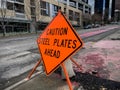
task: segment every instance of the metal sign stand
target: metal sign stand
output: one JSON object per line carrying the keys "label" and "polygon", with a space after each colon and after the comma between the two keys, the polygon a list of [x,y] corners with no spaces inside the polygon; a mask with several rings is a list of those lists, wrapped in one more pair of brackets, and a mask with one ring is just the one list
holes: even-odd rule
{"label": "metal sign stand", "polygon": [[41,62],[41,58],[36,64],[28,75],[27,78],[29,80],[34,72]]}
{"label": "metal sign stand", "polygon": [[72,85],[70,81],[68,73],[65,67],[64,63],[61,64],[62,67],[67,80],[68,85],[70,90],[74,90],[72,88]]}
{"label": "metal sign stand", "polygon": [[[72,85],[70,81],[68,73],[65,67],[64,63],[62,63],[61,66],[62,67],[66,77],[68,85],[70,90],[74,90],[72,88]],[[41,62],[43,60],[40,59],[36,64],[28,75],[27,78],[29,80],[34,72]],[[77,64],[76,60],[75,62],[73,58],[70,58],[70,59],[76,66],[82,70],[82,66],[78,64]]]}
{"label": "metal sign stand", "polygon": [[[69,89],[72,90],[73,90],[72,87],[72,85],[70,81],[68,73],[64,64],[64,62],[62,63],[61,59],[65,61],[65,59],[69,57],[72,54],[83,46],[83,43],[81,39],[77,35],[74,30],[72,26],[69,22],[65,16],[61,11],[60,9],[58,13],[50,23],[45,30],[45,31],[37,40],[38,46],[40,51],[44,57],[46,57],[43,52],[43,51],[47,50],[46,48],[53,46],[53,45],[52,41],[51,44],[49,41],[49,45],[51,45],[46,47],[45,44],[41,44],[39,39],[43,38],[47,38],[52,40],[54,38],[56,38],[56,36],[52,37],[52,39],[51,39],[51,35],[46,35],[46,32],[51,28],[56,28],[56,27],[55,24],[56,26],[56,21],[58,21],[60,20],[61,22],[59,23],[62,25],[57,27],[57,28],[61,28],[61,26],[64,27],[67,27],[67,30],[69,27],[69,32],[71,33],[71,34],[68,34],[65,35],[64,37],[63,35],[63,38],[66,37],[66,36],[67,35],[68,37],[71,36],[72,33],[73,35],[72,36],[71,38],[76,41],[78,41],[75,45],[76,48],[75,49],[71,49],[67,56],[66,57],[63,53],[61,57],[64,57],[62,58],[57,59],[59,58],[56,59],[60,62],[55,63],[55,65],[50,65],[55,67],[54,68],[53,70],[53,67],[49,67],[51,66],[49,65],[54,63],[48,63],[51,61],[47,61],[45,67],[48,65],[47,69],[48,68],[50,69],[46,70],[46,74],[48,75],[49,74],[59,66],[59,64],[61,64],[61,68],[62,67],[66,77],[68,85],[69,85]],[[41,62],[42,60],[40,59],[33,68],[27,77],[28,81],[29,80],[34,72]],[[81,71],[82,69],[82,67],[73,60],[73,58],[70,58],[71,61],[79,68],[80,68]],[[48,59],[48,57],[44,59],[43,57],[43,59],[44,63],[46,60],[51,60],[54,58],[50,57]],[[67,53],[69,51],[70,47],[69,49],[67,48],[66,48],[67,52],[66,50]],[[61,38],[59,37],[57,38],[61,40]],[[61,53],[63,49],[60,49]],[[58,47],[55,47],[56,50]],[[64,20],[62,21],[60,19]],[[42,48],[42,49],[40,48],[41,46]],[[53,20],[57,20],[55,21]],[[63,22],[64,21],[64,24]]]}

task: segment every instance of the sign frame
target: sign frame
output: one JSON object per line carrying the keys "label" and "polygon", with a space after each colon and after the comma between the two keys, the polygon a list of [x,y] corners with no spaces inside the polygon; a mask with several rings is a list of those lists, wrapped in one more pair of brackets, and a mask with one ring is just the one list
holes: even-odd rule
{"label": "sign frame", "polygon": [[44,60],[44,59],[41,52],[41,48],[39,46],[39,39],[41,36],[41,35],[38,37],[37,42],[38,48],[43,62],[43,64],[45,68],[46,75],[49,75],[53,72],[66,60],[70,57],[81,48],[82,48],[83,44],[83,42],[74,29],[70,23],[67,19],[65,15],[64,15],[60,10],[57,14],[48,25],[44,30],[43,29],[43,34],[45,30],[46,32],[46,28],[48,28],[50,25],[52,23],[59,13],[62,15],[65,20],[72,31],[78,40],[80,44],[80,46],[79,46],[67,56],[65,56],[67,57],[63,59],[65,60],[63,60],[49,72],[47,72],[46,66]]}

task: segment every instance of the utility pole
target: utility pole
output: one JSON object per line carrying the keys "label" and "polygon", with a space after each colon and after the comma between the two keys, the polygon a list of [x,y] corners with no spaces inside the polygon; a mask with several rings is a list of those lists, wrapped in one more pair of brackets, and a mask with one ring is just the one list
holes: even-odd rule
{"label": "utility pole", "polygon": [[103,1],[103,8],[102,17],[102,21],[104,21],[105,9],[105,5],[106,1],[104,0]]}
{"label": "utility pole", "polygon": [[108,19],[111,20],[111,16],[112,10],[112,0],[110,0],[109,3],[109,14]]}

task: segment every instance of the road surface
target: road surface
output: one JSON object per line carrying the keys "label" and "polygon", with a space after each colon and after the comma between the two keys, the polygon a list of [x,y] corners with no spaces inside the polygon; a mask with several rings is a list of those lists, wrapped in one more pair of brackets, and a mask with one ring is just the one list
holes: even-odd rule
{"label": "road surface", "polygon": [[[22,78],[25,78],[28,73],[25,72],[27,72],[32,68],[39,59],[40,58],[40,54],[38,53],[36,40],[38,36],[39,35],[30,35],[32,36],[28,35],[30,36],[17,36],[8,38],[4,38],[0,39],[0,89],[2,89],[18,81]],[[93,30],[95,35],[97,33],[98,33],[103,32],[110,29],[114,29],[117,27],[115,26],[106,26],[104,27],[100,27],[100,28],[85,30],[77,31],[80,35],[83,39],[84,37],[85,42],[88,41],[92,40],[94,39],[90,37],[89,39],[87,38],[85,38],[85,36],[87,37],[91,35],[87,33],[84,32],[91,32]],[[103,35],[104,38],[107,35]],[[102,36],[98,36],[99,39]],[[108,32],[107,34],[109,34]],[[97,29],[97,32],[96,31]]]}

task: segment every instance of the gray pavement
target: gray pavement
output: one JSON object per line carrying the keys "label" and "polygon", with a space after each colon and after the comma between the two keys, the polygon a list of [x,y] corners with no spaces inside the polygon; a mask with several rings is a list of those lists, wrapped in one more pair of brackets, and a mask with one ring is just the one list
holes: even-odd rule
{"label": "gray pavement", "polygon": [[[32,51],[35,49],[37,49],[36,38],[37,40],[38,35],[32,34],[32,35],[18,36],[3,38],[0,39],[0,79],[8,79],[21,75],[21,74],[26,72],[32,68],[38,60],[40,58],[40,54],[39,56],[38,51],[34,52]],[[41,74],[36,77],[22,84],[21,84],[15,88],[10,90],[69,90],[67,84],[64,84],[67,82],[63,82],[59,77],[56,81],[56,77],[55,79],[54,76],[55,75],[48,77],[47,78],[45,74]],[[94,28],[95,29],[78,30],[77,31],[79,34],[91,31],[98,30],[100,30],[111,27],[113,26],[104,26],[106,27]],[[56,85],[54,88],[53,85]],[[0,84],[1,86],[3,85],[1,84]],[[60,88],[59,86],[60,83]],[[31,86],[33,85],[34,87]],[[36,82],[38,83],[35,83]],[[42,84],[39,84],[40,83]],[[58,84],[55,84],[56,83]],[[41,88],[43,89],[40,89]]]}
{"label": "gray pavement", "polygon": [[[38,48],[37,45],[36,40],[39,35],[40,34],[35,35],[37,34],[28,34],[30,35],[25,35],[21,36],[21,35],[9,37],[3,38],[0,39],[0,80],[1,78],[4,79],[8,79],[13,77],[18,76],[23,73],[31,69],[34,65],[39,59],[40,58],[40,54],[39,54],[35,52],[33,52],[34,50]],[[76,31],[80,34],[81,33],[89,32],[89,31],[101,29],[109,27],[110,26],[106,26],[104,27],[97,28],[93,29],[79,30]],[[37,51],[38,53],[38,50]]]}
{"label": "gray pavement", "polygon": [[[33,67],[33,62],[36,62],[40,57],[40,55],[36,53],[31,52],[28,50],[35,49],[37,48],[36,41],[36,36],[31,36],[33,37],[20,37],[14,38],[8,39],[10,38],[0,39],[0,71],[1,75],[0,73],[0,78],[9,78],[14,77],[23,73],[27,71]],[[20,72],[18,71],[21,70]]]}
{"label": "gray pavement", "polygon": [[[38,75],[34,78],[33,78],[28,81],[27,81],[24,83],[10,90],[69,90],[69,88],[66,82],[67,81],[62,81],[61,79],[57,74],[53,74],[49,76],[47,76],[44,74],[40,74]],[[76,89],[77,90],[77,88],[80,86],[77,84],[75,85],[74,83],[73,86],[74,90]],[[5,90],[7,90],[11,89],[9,88],[7,89]]]}
{"label": "gray pavement", "polygon": [[36,40],[37,36],[34,34],[29,34],[31,35],[26,35],[20,36],[22,35],[6,37],[5,38],[1,37],[0,40],[0,89],[2,89],[6,86],[13,84],[12,82],[11,84],[12,80],[10,82],[10,79],[18,76],[21,75],[26,72],[30,70],[38,60],[40,57],[41,56],[37,53],[33,52],[30,51],[37,48]]}

